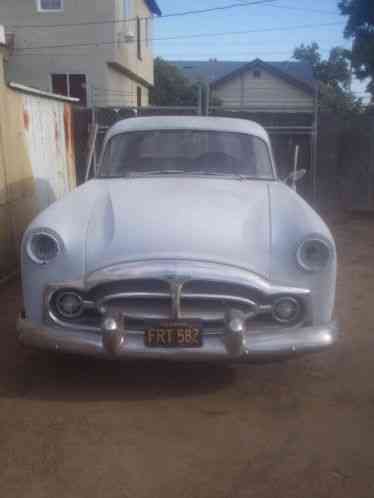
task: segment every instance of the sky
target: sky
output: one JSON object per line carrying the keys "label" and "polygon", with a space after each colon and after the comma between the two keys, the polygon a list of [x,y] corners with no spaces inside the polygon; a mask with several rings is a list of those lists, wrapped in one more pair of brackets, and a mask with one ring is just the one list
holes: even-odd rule
{"label": "sky", "polygon": [[[294,48],[302,43],[308,44],[315,40],[319,45],[323,56],[327,56],[332,47],[339,46],[350,48],[352,41],[344,39],[345,18],[341,15],[337,6],[338,0],[276,0],[270,4],[266,4],[239,7],[227,10],[195,15],[159,19],[155,21],[154,34],[155,55],[171,60],[206,60],[210,59],[248,61],[258,57],[266,61],[291,60]],[[190,0],[186,2],[171,0],[157,0],[163,14],[192,10],[196,10],[240,3],[240,0]],[[187,38],[189,35],[244,31],[269,30],[244,34],[233,34]],[[353,90],[363,97],[365,85],[354,81]],[[162,40],[159,38],[177,37],[187,37],[171,40]],[[306,26],[296,29],[292,26]]]}

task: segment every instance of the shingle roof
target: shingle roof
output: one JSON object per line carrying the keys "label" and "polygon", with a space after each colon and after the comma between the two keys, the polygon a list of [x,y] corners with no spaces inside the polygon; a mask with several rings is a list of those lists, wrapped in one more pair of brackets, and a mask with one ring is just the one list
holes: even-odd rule
{"label": "shingle roof", "polygon": [[308,86],[314,90],[316,83],[311,66],[306,63],[295,61],[279,61],[275,62],[263,61],[256,59],[250,62],[222,61],[213,60],[207,61],[168,61],[178,67],[191,82],[204,81],[214,84],[223,79],[230,76],[234,72],[239,71],[249,65],[258,63],[269,66],[269,68],[274,70],[298,81],[303,84]]}
{"label": "shingle roof", "polygon": [[156,1],[157,0],[145,0],[145,2],[152,13],[156,15],[161,16],[162,14],[161,10],[158,5]]}

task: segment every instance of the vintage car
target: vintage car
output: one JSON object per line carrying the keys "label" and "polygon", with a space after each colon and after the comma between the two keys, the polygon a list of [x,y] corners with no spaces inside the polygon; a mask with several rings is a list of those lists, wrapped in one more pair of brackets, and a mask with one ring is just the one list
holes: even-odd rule
{"label": "vintage car", "polygon": [[[246,120],[206,117],[155,117],[128,119],[118,123],[107,133],[96,178],[89,181],[40,214],[26,231],[22,246],[22,270],[24,309],[18,325],[19,340],[27,346],[108,358],[138,359],[145,358],[193,361],[221,360],[246,361],[284,357],[324,350],[334,344],[339,336],[338,326],[333,319],[337,261],[334,241],[326,225],[307,203],[278,176],[268,135],[258,124]],[[294,181],[301,174],[290,174]]]}

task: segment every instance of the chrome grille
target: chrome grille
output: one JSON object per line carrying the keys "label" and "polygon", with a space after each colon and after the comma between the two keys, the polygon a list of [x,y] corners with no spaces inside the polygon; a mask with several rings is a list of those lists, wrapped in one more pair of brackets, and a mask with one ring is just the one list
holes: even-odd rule
{"label": "chrome grille", "polygon": [[211,324],[223,323],[227,310],[233,308],[249,313],[255,309],[259,301],[259,293],[255,290],[249,289],[243,286],[217,281],[199,280],[181,281],[176,287],[174,282],[152,279],[124,281],[101,285],[93,290],[92,296],[96,302],[98,308],[108,309],[119,311],[130,320],[169,320],[198,319]]}
{"label": "chrome grille", "polygon": [[168,282],[155,279],[140,279],[138,280],[122,281],[101,285],[95,288],[93,292],[93,298],[96,302],[97,308],[109,308],[113,310],[119,311],[127,317],[137,319],[169,319],[172,299]]}

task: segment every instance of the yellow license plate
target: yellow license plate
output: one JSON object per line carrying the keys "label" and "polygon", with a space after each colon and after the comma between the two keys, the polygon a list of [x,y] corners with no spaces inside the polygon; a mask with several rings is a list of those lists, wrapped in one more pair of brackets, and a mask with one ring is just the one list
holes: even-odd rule
{"label": "yellow license plate", "polygon": [[151,327],[145,331],[145,345],[148,347],[175,348],[198,348],[202,346],[202,331],[199,326],[180,324],[164,324],[166,325]]}

